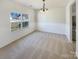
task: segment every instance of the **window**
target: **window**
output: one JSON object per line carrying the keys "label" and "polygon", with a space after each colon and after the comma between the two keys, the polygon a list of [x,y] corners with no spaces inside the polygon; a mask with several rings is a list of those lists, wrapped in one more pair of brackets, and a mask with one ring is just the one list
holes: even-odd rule
{"label": "window", "polygon": [[22,22],[22,27],[24,28],[28,26],[28,22],[26,21],[27,22]]}
{"label": "window", "polygon": [[21,28],[21,23],[19,22],[11,22],[11,31],[13,31],[17,30]]}
{"label": "window", "polygon": [[10,15],[10,19],[11,27],[11,31],[15,31],[19,29],[22,29],[28,27],[29,23],[28,14],[23,14],[16,12],[11,12]]}

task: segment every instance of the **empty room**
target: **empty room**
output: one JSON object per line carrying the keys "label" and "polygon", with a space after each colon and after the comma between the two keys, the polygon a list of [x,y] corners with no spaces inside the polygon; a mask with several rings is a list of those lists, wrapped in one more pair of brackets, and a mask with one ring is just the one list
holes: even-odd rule
{"label": "empty room", "polygon": [[0,0],[0,59],[77,59],[78,55],[77,46],[77,22],[76,7],[77,5],[76,0]]}

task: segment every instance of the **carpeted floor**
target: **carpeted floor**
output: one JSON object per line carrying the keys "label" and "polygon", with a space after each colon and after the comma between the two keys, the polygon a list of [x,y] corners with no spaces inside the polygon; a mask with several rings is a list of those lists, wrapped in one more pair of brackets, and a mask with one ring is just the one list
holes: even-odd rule
{"label": "carpeted floor", "polygon": [[63,35],[54,34],[41,32],[35,32],[27,36],[22,39],[16,41],[9,45],[5,47],[0,49],[0,59],[75,59],[74,54],[73,47],[71,43],[67,42],[67,40],[65,36]]}

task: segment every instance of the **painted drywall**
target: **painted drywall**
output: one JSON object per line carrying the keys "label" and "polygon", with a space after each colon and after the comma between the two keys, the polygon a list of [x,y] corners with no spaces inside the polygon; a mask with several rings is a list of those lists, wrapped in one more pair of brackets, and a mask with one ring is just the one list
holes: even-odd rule
{"label": "painted drywall", "polygon": [[38,25],[38,30],[48,32],[61,34],[65,34],[65,8],[53,8],[51,9],[47,10],[49,11],[44,12],[40,11],[39,13],[38,11],[38,24],[37,27]]}
{"label": "painted drywall", "polygon": [[[29,33],[35,30],[35,19],[34,15],[35,17],[34,10],[21,5],[16,3],[11,0],[2,0],[0,3],[0,48],[5,46],[10,43],[18,39],[23,36],[24,36]],[[19,30],[12,32],[11,31],[10,26],[10,22],[9,15],[11,11],[17,11],[23,13],[25,13],[29,15],[29,27],[24,29]]]}

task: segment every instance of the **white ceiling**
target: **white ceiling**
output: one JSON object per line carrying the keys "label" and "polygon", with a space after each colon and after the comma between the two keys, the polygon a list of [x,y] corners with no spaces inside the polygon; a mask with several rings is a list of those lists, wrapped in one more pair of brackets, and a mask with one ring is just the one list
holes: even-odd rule
{"label": "white ceiling", "polygon": [[[42,0],[14,0],[14,1],[25,5],[36,9],[40,9],[42,6],[42,2],[43,4]],[[65,7],[70,0],[46,0],[46,7],[48,8],[52,8]]]}

